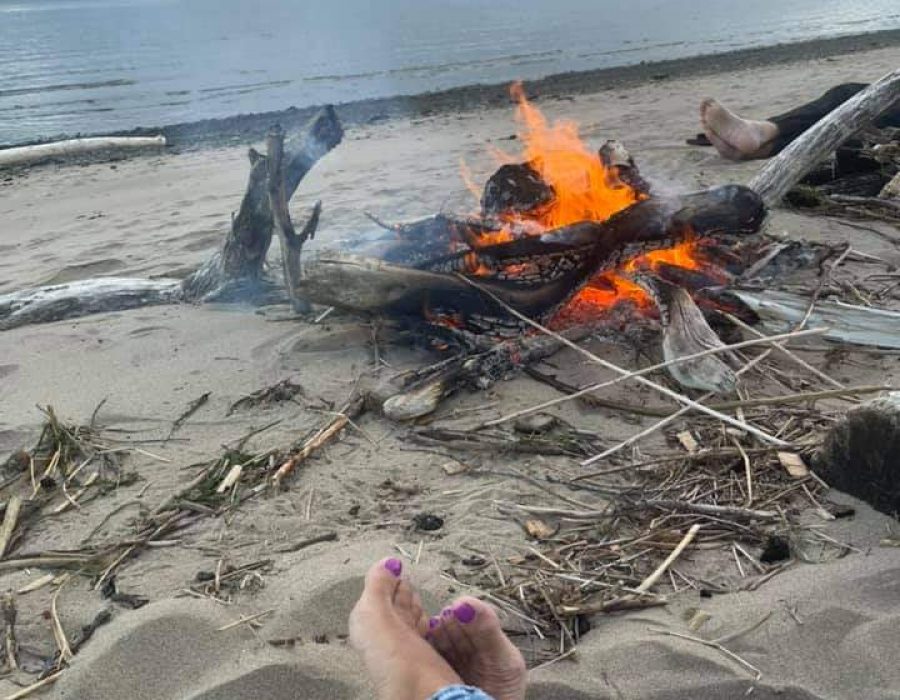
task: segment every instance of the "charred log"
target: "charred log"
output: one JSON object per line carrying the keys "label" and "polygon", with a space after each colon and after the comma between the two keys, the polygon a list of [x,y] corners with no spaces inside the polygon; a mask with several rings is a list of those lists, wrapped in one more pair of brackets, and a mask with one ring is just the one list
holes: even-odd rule
{"label": "charred log", "polygon": [[552,201],[555,195],[553,188],[543,180],[537,171],[528,163],[522,164],[504,164],[486,182],[481,201],[482,214],[489,217],[507,213],[525,212],[535,210]]}
{"label": "charred log", "polygon": [[465,281],[464,276],[477,280],[479,286],[527,316],[541,320],[554,312],[598,272],[613,268],[626,259],[653,248],[667,247],[696,234],[710,236],[756,232],[764,216],[764,206],[754,192],[739,186],[728,186],[672,199],[646,199],[602,222],[584,222],[549,232],[420,262],[412,267],[353,256],[325,254],[307,264],[304,271],[303,292],[310,300],[352,311],[421,318],[434,314],[460,328],[474,332],[519,333],[523,326],[494,301]]}
{"label": "charred log", "polygon": [[611,170],[618,179],[642,195],[650,195],[651,184],[642,177],[636,162],[629,152],[621,142],[614,140],[608,140],[601,147],[598,152],[599,157],[606,167]]}

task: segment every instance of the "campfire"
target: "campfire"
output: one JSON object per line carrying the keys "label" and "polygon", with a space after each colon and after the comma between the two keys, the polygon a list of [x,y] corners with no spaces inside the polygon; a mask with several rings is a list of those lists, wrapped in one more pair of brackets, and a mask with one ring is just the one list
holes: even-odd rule
{"label": "campfire", "polygon": [[466,216],[441,215],[406,224],[384,225],[389,236],[354,247],[350,254],[324,254],[306,266],[303,285],[307,298],[346,309],[416,320],[448,329],[471,344],[473,336],[511,337],[527,329],[517,312],[557,330],[600,321],[624,305],[636,315],[654,315],[660,298],[654,288],[660,284],[688,287],[693,294],[723,285],[744,261],[730,249],[744,234],[757,232],[765,210],[758,196],[746,187],[730,186],[679,196],[657,196],[623,146],[610,140],[595,152],[580,138],[576,123],[564,120],[551,123],[526,98],[520,85],[513,86],[523,152],[515,156],[494,149],[500,166],[479,193],[465,167],[462,174],[480,201],[479,212]]}
{"label": "campfire", "polygon": [[[518,136],[523,144],[522,152],[515,156],[493,148],[500,167],[480,193],[472,181],[467,169],[462,172],[469,188],[480,201],[483,214],[492,215],[506,224],[498,233],[486,232],[475,242],[476,248],[512,241],[520,235],[540,235],[553,230],[587,221],[602,222],[650,196],[650,186],[639,174],[633,159],[619,143],[608,140],[598,151],[591,150],[580,137],[577,123],[561,119],[551,125],[540,111],[528,101],[520,83],[514,83],[510,92],[518,104],[516,116],[521,128]],[[645,289],[634,282],[628,274],[640,269],[657,270],[661,264],[686,270],[715,269],[704,261],[696,242],[686,230],[685,240],[672,246],[651,251],[622,262],[620,270],[597,273],[558,312],[559,319],[587,318],[604,312],[624,301],[645,312],[654,307]],[[474,266],[468,272],[478,274],[479,268]],[[724,276],[712,274],[722,282]]]}

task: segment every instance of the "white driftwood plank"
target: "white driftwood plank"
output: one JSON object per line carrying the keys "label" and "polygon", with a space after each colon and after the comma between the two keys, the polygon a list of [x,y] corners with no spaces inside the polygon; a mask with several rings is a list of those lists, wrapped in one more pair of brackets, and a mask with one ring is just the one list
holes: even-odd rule
{"label": "white driftwood plank", "polygon": [[[821,336],[830,340],[865,346],[900,349],[900,313],[886,310],[848,304],[838,301],[821,301],[816,304],[807,325],[828,328]],[[732,293],[759,315],[766,332],[782,332],[794,327],[804,318],[809,304],[808,298],[788,293],[768,290],[760,292],[731,289]]]}
{"label": "white driftwood plank", "polygon": [[89,154],[111,149],[130,149],[158,148],[166,146],[166,140],[163,135],[149,137],[100,137],[76,139],[28,146],[16,147],[0,150],[0,167],[7,167],[17,165],[25,165],[49,158]]}

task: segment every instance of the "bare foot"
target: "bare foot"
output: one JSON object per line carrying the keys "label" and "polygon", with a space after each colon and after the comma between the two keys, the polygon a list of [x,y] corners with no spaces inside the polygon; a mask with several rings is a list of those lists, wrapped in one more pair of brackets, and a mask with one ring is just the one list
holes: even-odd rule
{"label": "bare foot", "polygon": [[418,594],[401,576],[402,564],[398,559],[385,559],[372,566],[366,576],[365,589],[350,616],[349,627],[351,645],[363,655],[364,662],[382,700],[424,700],[439,690],[448,686],[462,683],[461,677],[424,638],[428,626]]}
{"label": "bare foot", "polygon": [[460,675],[465,683],[482,689],[497,700],[523,700],[525,696],[526,680],[526,667],[522,655],[503,632],[497,615],[493,608],[476,598],[462,597],[438,616],[429,620],[429,636],[434,646]]}
{"label": "bare foot", "polygon": [[773,143],[779,133],[777,125],[771,122],[744,119],[733,113],[713,99],[707,98],[701,103],[701,121],[705,134],[723,157],[732,160],[746,160],[766,157],[770,154]]}

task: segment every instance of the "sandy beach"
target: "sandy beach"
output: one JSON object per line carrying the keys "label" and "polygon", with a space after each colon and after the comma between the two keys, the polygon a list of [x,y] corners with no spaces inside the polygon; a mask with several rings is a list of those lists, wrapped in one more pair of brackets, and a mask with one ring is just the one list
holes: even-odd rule
{"label": "sandy beach", "polygon": [[[558,506],[551,495],[516,475],[572,474],[580,467],[568,457],[511,454],[441,455],[411,445],[403,427],[368,414],[290,476],[285,488],[249,500],[224,518],[202,518],[162,546],[148,548],[117,570],[117,590],[150,599],[137,611],[102,599],[89,576],[75,576],[16,596],[23,670],[0,679],[0,698],[35,680],[40,661],[56,651],[50,604],[70,637],[110,606],[112,613],[42,697],[76,699],[218,700],[373,697],[346,641],[347,619],[368,565],[379,556],[402,555],[433,611],[463,591],[456,575],[472,553],[501,559],[528,552],[535,545],[515,520],[497,514],[495,500]],[[249,433],[248,452],[291,444],[347,399],[359,374],[374,368],[371,325],[338,315],[316,325],[283,319],[286,311],[209,304],[152,307],[0,332],[0,460],[37,440],[47,404],[64,420],[86,424],[99,404],[96,422],[130,452],[122,464],[135,478],[84,504],[41,518],[17,543],[15,553],[71,549],[129,536],[136,520],[183,486],[197,468]],[[751,590],[709,596],[690,586],[673,593],[667,606],[594,617],[576,653],[532,672],[529,698],[691,699],[876,700],[900,697],[900,550],[882,544],[897,534],[897,521],[848,496],[830,492],[829,499],[855,508],[853,518],[817,521],[817,529],[851,547],[829,562],[796,562]],[[0,292],[97,276],[183,277],[218,248],[247,183],[247,135],[258,133],[256,125],[193,148],[184,128],[175,150],[121,161],[54,164],[0,174]],[[840,82],[872,80],[900,65],[900,44],[856,46],[783,57],[780,62],[705,59],[702,71],[677,61],[589,89],[545,80],[535,102],[548,117],[575,119],[590,145],[620,139],[659,191],[682,191],[748,180],[761,164],[724,162],[713,150],[684,144],[698,129],[698,105],[711,94],[741,113],[762,117],[785,110]],[[496,168],[490,147],[518,153],[512,105],[493,94],[468,110],[445,96],[401,117],[381,105],[365,118],[349,120],[344,141],[305,177],[291,204],[297,221],[318,198],[325,204],[314,248],[333,247],[372,227],[365,210],[391,222],[478,207],[460,175],[461,159],[479,183]],[[854,249],[898,265],[900,256],[885,224],[866,224],[874,233],[832,219],[777,209],[766,226],[769,233],[835,245],[850,240]],[[435,420],[462,427],[558,396],[548,386],[519,375],[480,393],[462,393],[443,404]],[[847,350],[839,361],[811,351],[803,356],[847,385],[898,385],[900,366],[895,355]],[[567,403],[552,412],[612,445],[655,420]],[[222,597],[196,594],[197,574],[266,561],[265,567]],[[291,401],[229,412],[236,400],[287,378],[303,387]],[[575,385],[608,377],[568,350],[552,358],[553,369]],[[393,344],[379,349],[390,368],[418,367],[434,357]],[[20,591],[47,573],[37,568],[0,569],[3,590]],[[758,669],[760,677],[718,650],[684,637],[731,638],[727,648]],[[600,343],[595,350],[627,367],[637,363],[630,349]],[[660,434],[641,443],[641,455],[662,455],[675,448]],[[439,514],[445,526],[425,533],[412,524],[419,513]],[[618,385],[609,399],[647,399],[646,392]],[[209,399],[175,430],[172,423],[204,393]],[[334,538],[290,552],[293,545],[333,532]],[[706,552],[689,548],[683,556],[699,568]],[[689,626],[699,610],[710,616],[701,629]],[[571,494],[591,505],[593,493]],[[259,626],[239,622],[258,614]],[[739,571],[716,574],[733,582]]]}

